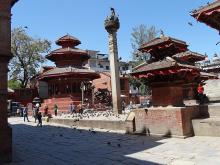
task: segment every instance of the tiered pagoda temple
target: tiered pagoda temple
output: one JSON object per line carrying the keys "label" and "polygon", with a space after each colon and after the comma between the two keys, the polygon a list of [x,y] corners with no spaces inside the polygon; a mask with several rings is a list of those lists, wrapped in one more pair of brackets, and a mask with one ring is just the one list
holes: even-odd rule
{"label": "tiered pagoda temple", "polygon": [[183,99],[195,99],[196,93],[196,88],[199,83],[210,78],[216,78],[216,76],[211,74],[202,72],[199,67],[195,66],[195,62],[205,59],[205,56],[188,50],[186,42],[173,38],[162,35],[161,36],[150,41],[142,45],[139,50],[150,54],[150,60],[146,63],[138,66],[133,70],[132,74],[134,77],[147,79],[148,83],[152,90],[152,107],[142,110],[137,109],[133,111],[135,118],[135,127],[133,131],[139,132],[144,130],[153,134],[183,136],[188,136],[192,135],[192,130],[191,119],[199,116],[199,109],[197,105],[185,106]]}
{"label": "tiered pagoda temple", "polygon": [[191,12],[191,15],[197,20],[204,23],[213,28],[219,31],[220,34],[220,0],[217,0],[212,3],[207,3],[207,5],[195,10]]}
{"label": "tiered pagoda temple", "polygon": [[46,104],[49,108],[49,111],[53,109],[54,104],[57,104],[59,111],[64,113],[68,111],[68,105],[72,102],[76,105],[83,102],[82,98],[87,98],[87,100],[91,100],[91,92],[86,95],[86,91],[88,91],[91,84],[91,81],[101,76],[97,72],[88,69],[83,66],[86,61],[90,58],[87,51],[76,48],[77,44],[78,45],[82,43],[76,38],[69,35],[65,35],[56,41],[56,44],[62,47],[62,48],[53,51],[45,57],[55,63],[56,67],[45,67],[43,72],[38,78],[39,81],[43,81],[47,83],[48,89],[48,98],[44,100],[44,107]]}
{"label": "tiered pagoda temple", "polygon": [[175,106],[183,106],[183,99],[195,99],[196,93],[196,86],[203,80],[209,79],[215,75],[213,75],[201,72],[199,67],[195,66],[195,62],[200,61],[205,59],[205,56],[188,50],[187,45],[184,41],[168,37],[162,35],[160,38],[156,38],[148,43],[143,44],[139,50],[143,52],[149,53],[151,56],[149,63],[141,65],[135,68],[132,74],[133,75],[138,78],[146,78],[150,84],[152,91],[152,101],[154,106],[166,106],[170,105]]}

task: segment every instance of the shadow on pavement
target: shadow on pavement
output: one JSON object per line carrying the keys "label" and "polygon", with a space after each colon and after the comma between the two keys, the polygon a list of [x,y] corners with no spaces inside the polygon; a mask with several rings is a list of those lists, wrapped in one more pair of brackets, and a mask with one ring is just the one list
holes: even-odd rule
{"label": "shadow on pavement", "polygon": [[118,165],[136,164],[151,165],[158,165],[160,164],[148,161],[144,157],[140,157],[136,159],[128,155],[134,154],[157,146],[163,143],[157,142],[163,138],[148,137],[144,136],[120,134],[116,133],[107,132],[97,132],[92,130],[88,130],[66,127],[46,125],[42,127],[37,127],[32,125],[20,124],[12,124],[13,132],[13,162],[8,165],[45,165],[63,165],[105,165],[109,164]]}

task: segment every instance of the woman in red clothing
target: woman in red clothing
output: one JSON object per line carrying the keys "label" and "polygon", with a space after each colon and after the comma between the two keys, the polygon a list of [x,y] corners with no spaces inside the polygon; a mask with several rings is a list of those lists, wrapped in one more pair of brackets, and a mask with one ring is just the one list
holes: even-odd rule
{"label": "woman in red clothing", "polygon": [[204,89],[201,83],[199,83],[197,90],[198,94],[198,98],[201,105],[202,104],[204,103],[204,96],[203,92],[204,94]]}

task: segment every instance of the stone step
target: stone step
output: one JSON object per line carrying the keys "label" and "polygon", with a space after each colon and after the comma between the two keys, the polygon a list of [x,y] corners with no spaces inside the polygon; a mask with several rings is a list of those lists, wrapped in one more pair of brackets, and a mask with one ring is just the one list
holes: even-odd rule
{"label": "stone step", "polygon": [[216,79],[214,80],[208,80],[206,81],[206,85],[204,85],[204,92],[208,97],[210,101],[213,101],[220,100],[220,79]]}
{"label": "stone step", "polygon": [[195,136],[211,136],[220,137],[220,117],[210,117],[212,118],[200,119],[193,119],[192,122],[194,132]]}
{"label": "stone step", "polygon": [[205,117],[220,117],[220,103],[212,103],[210,104],[204,105],[200,105],[200,114]]}

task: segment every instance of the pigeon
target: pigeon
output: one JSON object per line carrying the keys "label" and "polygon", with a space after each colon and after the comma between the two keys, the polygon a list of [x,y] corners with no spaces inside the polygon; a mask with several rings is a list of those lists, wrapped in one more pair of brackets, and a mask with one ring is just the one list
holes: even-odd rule
{"label": "pigeon", "polygon": [[220,41],[216,43],[217,46],[220,42]]}
{"label": "pigeon", "polygon": [[192,26],[194,25],[190,22],[188,22],[188,25]]}

